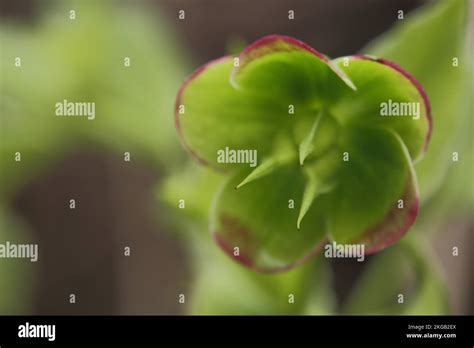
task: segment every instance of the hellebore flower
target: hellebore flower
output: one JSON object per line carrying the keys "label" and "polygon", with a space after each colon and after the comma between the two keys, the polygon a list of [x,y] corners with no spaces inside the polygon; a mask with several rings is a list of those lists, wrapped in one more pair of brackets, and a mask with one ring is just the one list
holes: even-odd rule
{"label": "hellebore flower", "polygon": [[[419,204],[417,181],[413,164],[421,159],[429,141],[431,129],[430,107],[425,92],[414,78],[394,63],[372,57],[357,55],[330,60],[301,41],[285,36],[272,35],[263,38],[248,46],[238,58],[228,56],[210,62],[193,73],[181,86],[176,99],[175,123],[183,145],[198,162],[228,173],[228,179],[216,196],[210,215],[210,229],[219,246],[238,262],[259,271],[276,271],[288,269],[302,262],[317,252],[329,241],[341,244],[364,244],[366,255],[383,249],[400,239],[415,221]],[[249,157],[254,153],[258,160],[255,168],[250,164]]]}

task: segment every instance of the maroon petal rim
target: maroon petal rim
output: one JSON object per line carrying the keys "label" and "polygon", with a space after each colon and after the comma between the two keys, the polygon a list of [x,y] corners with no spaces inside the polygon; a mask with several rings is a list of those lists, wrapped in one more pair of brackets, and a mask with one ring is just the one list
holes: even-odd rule
{"label": "maroon petal rim", "polygon": [[[368,255],[376,253],[392,245],[403,237],[407,233],[410,228],[415,222],[418,214],[419,206],[419,198],[420,197],[416,196],[414,201],[410,208],[404,223],[403,227],[398,230],[397,233],[391,234],[388,238],[381,241],[370,247],[366,250],[366,254]],[[377,226],[379,227],[374,228],[374,231],[378,230],[381,227]],[[366,236],[370,234],[370,231]],[[384,223],[380,224],[383,225]]]}
{"label": "maroon petal rim", "polygon": [[212,236],[217,245],[232,259],[246,267],[252,270],[260,273],[269,274],[273,274],[290,270],[304,263],[315,256],[322,248],[327,242],[327,239],[324,239],[319,243],[307,254],[301,258],[285,266],[281,267],[265,267],[257,266],[251,259],[242,256],[236,257],[233,252],[233,247],[228,244],[224,239],[223,240],[217,231],[212,232]]}
{"label": "maroon petal rim", "polygon": [[347,58],[359,60],[367,60],[379,63],[384,65],[390,68],[399,73],[412,83],[418,91],[425,105],[426,116],[428,123],[428,130],[427,134],[425,138],[423,152],[413,161],[417,161],[427,150],[429,142],[431,138],[432,130],[432,119],[430,102],[426,92],[423,87],[416,78],[397,64],[393,62],[388,60],[367,55],[360,54],[347,57]]}
{"label": "maroon petal rim", "polygon": [[344,83],[352,89],[356,90],[355,86],[347,75],[340,69],[326,56],[305,43],[292,37],[274,34],[263,37],[246,47],[240,55],[239,57],[240,65],[234,68],[231,74],[231,81],[235,81],[236,74],[246,65],[249,60],[249,57],[254,59],[264,55],[267,53],[261,51],[261,47],[269,47],[274,46],[272,52],[289,50],[275,46],[276,43],[283,42],[289,45],[291,50],[298,50],[308,52],[324,62],[333,70],[335,74],[339,76]]}
{"label": "maroon petal rim", "polygon": [[[366,253],[367,255],[375,253],[392,245],[404,236],[415,222],[419,211],[419,190],[417,180],[416,173],[411,162],[410,155],[401,138],[393,131],[404,151],[405,157],[408,162],[408,180],[402,197],[403,201],[408,203],[407,207],[408,211],[401,217],[401,223],[397,224],[397,217],[399,213],[399,209],[395,206],[389,211],[381,222],[367,231],[358,239],[359,243],[369,244]],[[388,234],[383,232],[395,225],[395,231],[389,231]],[[382,237],[374,240],[373,235]]]}
{"label": "maroon petal rim", "polygon": [[182,104],[181,101],[184,91],[191,82],[201,74],[212,66],[224,62],[233,58],[230,56],[223,56],[223,57],[210,61],[202,66],[198,68],[190,75],[184,80],[179,89],[177,95],[174,108],[174,122],[179,136],[180,142],[185,150],[199,163],[203,165],[208,166],[218,171],[224,171],[223,169],[211,163],[203,158],[199,155],[186,143],[182,130],[180,122],[179,106]]}

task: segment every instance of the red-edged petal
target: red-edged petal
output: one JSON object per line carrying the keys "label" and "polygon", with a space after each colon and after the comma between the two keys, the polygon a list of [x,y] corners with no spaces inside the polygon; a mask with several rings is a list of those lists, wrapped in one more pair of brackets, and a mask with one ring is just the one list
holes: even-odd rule
{"label": "red-edged petal", "polygon": [[[384,65],[390,68],[399,73],[412,83],[419,93],[423,101],[426,113],[425,113],[428,124],[428,131],[425,138],[424,145],[424,152],[426,152],[431,135],[432,131],[432,121],[431,108],[429,100],[426,92],[423,87],[415,78],[415,77],[401,67],[397,64],[391,61],[385,59],[367,55],[360,54],[347,57],[350,59],[354,59],[367,60],[379,63]],[[416,161],[417,159],[413,159]]]}
{"label": "red-edged petal", "polygon": [[217,232],[212,232],[212,236],[217,245],[223,250],[226,254],[237,262],[248,268],[260,273],[265,273],[270,274],[282,272],[290,270],[298,266],[303,264],[309,260],[317,254],[323,247],[327,243],[326,239],[317,244],[312,251],[305,255],[301,258],[289,264],[282,267],[264,267],[256,265],[253,259],[249,255],[243,254],[241,249],[239,257],[235,255],[233,247]]}
{"label": "red-edged petal", "polygon": [[389,247],[403,237],[416,220],[419,207],[419,199],[417,190],[410,182],[402,198],[404,205],[404,214],[401,215],[398,207],[394,207],[387,215],[385,219],[379,224],[368,231],[357,243],[365,244],[366,248],[366,254],[372,254]]}
{"label": "red-edged petal", "polygon": [[216,64],[232,59],[232,56],[223,56],[223,57],[210,61],[197,69],[183,81],[178,91],[175,103],[174,112],[174,119],[175,127],[178,133],[180,141],[184,149],[199,163],[203,165],[209,166],[219,171],[222,171],[222,169],[214,165],[201,157],[186,143],[185,138],[182,132],[180,121],[179,106],[180,108],[183,93],[188,85],[192,81],[202,74],[211,67]]}
{"label": "red-edged petal", "polygon": [[398,201],[394,202],[394,206],[387,214],[383,221],[371,228],[361,237],[355,243],[365,245],[365,253],[370,254],[375,253],[390,246],[403,237],[414,223],[415,223],[419,208],[419,190],[415,171],[408,150],[401,139],[397,136],[398,139],[403,148],[404,153],[409,165],[409,175],[404,193],[400,199],[403,201],[403,208],[398,208]]}

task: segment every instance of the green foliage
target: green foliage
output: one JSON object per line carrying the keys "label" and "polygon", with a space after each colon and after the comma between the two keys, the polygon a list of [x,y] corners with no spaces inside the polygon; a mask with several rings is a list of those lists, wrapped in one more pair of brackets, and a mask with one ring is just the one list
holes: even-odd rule
{"label": "green foliage", "polygon": [[333,304],[330,286],[330,275],[328,267],[323,258],[319,257],[314,264],[307,264],[287,272],[275,274],[261,274],[240,266],[222,254],[206,237],[191,238],[195,252],[195,277],[192,288],[192,296],[188,310],[191,314],[218,315],[266,315],[327,314],[333,312]]}
{"label": "green foliage", "polygon": [[[369,314],[373,315],[390,314],[423,315],[436,315],[448,313],[448,304],[446,298],[446,290],[441,278],[438,273],[437,268],[432,266],[436,263],[427,246],[427,240],[408,238],[398,245],[376,256],[369,265],[367,270],[359,280],[344,307],[343,313],[352,314]],[[398,296],[403,295],[403,299]]]}
{"label": "green foliage", "polygon": [[[5,23],[0,27],[1,65],[0,163],[1,167],[0,193],[8,197],[42,169],[46,169],[69,152],[79,148],[106,149],[123,157],[124,152],[130,152],[132,161],[146,159],[148,163],[170,169],[180,162],[179,143],[173,133],[173,121],[169,114],[173,108],[174,94],[183,76],[182,61],[164,21],[148,15],[145,10],[111,1],[99,2],[82,2],[68,1],[47,10],[35,25],[20,27],[14,23]],[[83,117],[55,117],[55,104],[64,100],[72,102],[95,102],[96,113],[94,121]],[[70,7],[76,10],[76,20],[69,19]],[[15,152],[21,152],[22,162],[14,162]],[[21,67],[15,67],[15,57],[21,57]],[[130,58],[130,66],[125,65],[125,57]]]}
{"label": "green foliage", "polygon": [[[160,201],[165,202],[168,206],[179,209],[180,216],[176,221],[183,221],[182,215],[194,223],[206,224],[211,204],[215,193],[225,178],[222,174],[205,167],[201,167],[193,162],[188,162],[182,170],[171,175],[165,178],[162,184],[156,189],[156,194]],[[180,209],[180,199],[184,204],[184,209]]]}
{"label": "green foliage", "polygon": [[[35,264],[28,259],[4,258],[0,258],[0,314],[5,315],[10,315],[27,314],[30,310],[31,292],[34,284],[33,269]],[[12,244],[29,244],[34,243],[25,226],[0,204],[0,244],[4,244],[9,241]]]}
{"label": "green foliage", "polygon": [[[171,170],[183,157],[179,151],[179,143],[174,134],[172,114],[175,92],[183,76],[183,62],[164,19],[155,11],[149,16],[143,8],[112,1],[52,1],[41,3],[41,15],[34,24],[22,25],[2,20],[0,31],[0,205],[10,199],[28,182],[53,166],[72,151],[110,151],[122,159],[125,152],[130,152],[131,161],[146,160],[147,165],[159,167],[163,170]],[[0,314],[17,314],[29,311],[30,263],[23,260],[0,260]],[[55,104],[65,99],[71,102],[96,102],[96,118],[90,121],[83,117],[56,117]],[[12,241],[26,239],[18,222],[2,212],[0,219],[0,241],[8,240]],[[69,20],[69,11],[73,7],[76,12],[76,20]],[[21,58],[21,67],[14,66],[16,57]],[[125,66],[125,57],[130,57],[130,67]],[[21,161],[15,161],[16,152],[21,153]]]}

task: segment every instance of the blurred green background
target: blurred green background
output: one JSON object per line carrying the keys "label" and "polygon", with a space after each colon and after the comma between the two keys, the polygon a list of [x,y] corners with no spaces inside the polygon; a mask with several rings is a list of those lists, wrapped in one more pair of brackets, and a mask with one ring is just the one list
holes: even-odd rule
{"label": "blurred green background", "polygon": [[[251,0],[71,1],[26,1],[2,0],[0,35],[0,242],[39,243],[39,262],[0,258],[0,314],[448,314],[474,314],[473,208],[472,121],[473,72],[472,67],[472,1],[360,0],[295,0]],[[207,214],[213,194],[224,177],[192,163],[180,146],[173,124],[174,98],[181,82],[193,70],[209,60],[230,53],[237,53],[247,43],[273,32],[293,36],[304,41],[333,58],[358,52],[369,53],[393,60],[413,74],[428,91],[433,113],[433,136],[427,156],[417,167],[423,204],[416,224],[402,241],[360,264],[353,260],[326,260],[322,255],[289,272],[273,275],[256,274],[229,260],[212,241],[207,229]],[[96,119],[55,117],[55,103],[63,100],[96,102]],[[69,209],[69,199],[76,199],[76,210]],[[288,20],[288,10],[295,11],[295,20]],[[76,304],[69,303],[69,294],[76,294]],[[452,161],[453,152],[459,153],[459,162]],[[459,58],[459,67],[453,67],[452,58]],[[179,209],[179,200],[185,200],[185,209]],[[21,153],[21,161],[14,161],[17,153]],[[14,65],[19,56],[21,67]]]}

